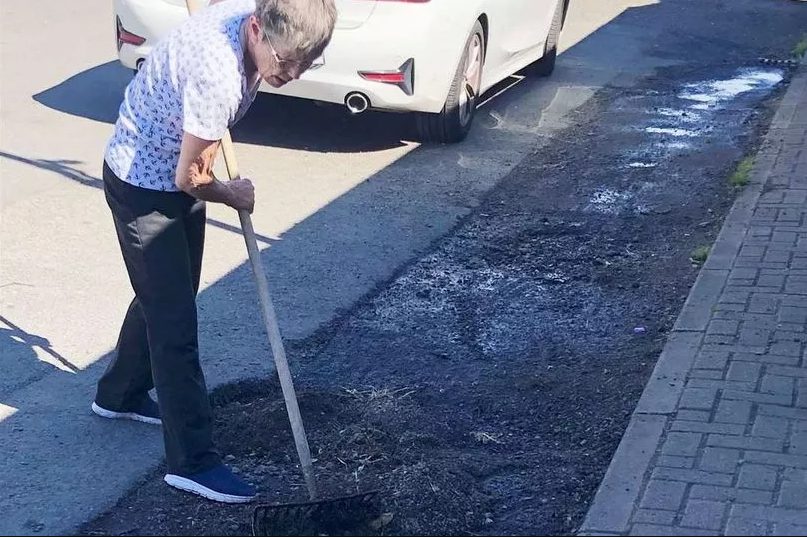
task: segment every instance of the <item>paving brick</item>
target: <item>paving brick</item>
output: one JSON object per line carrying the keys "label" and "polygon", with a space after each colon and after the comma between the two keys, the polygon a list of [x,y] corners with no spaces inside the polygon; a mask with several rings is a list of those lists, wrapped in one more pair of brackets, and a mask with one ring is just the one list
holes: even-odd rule
{"label": "paving brick", "polygon": [[748,352],[738,352],[733,357],[733,361],[748,361],[765,363],[783,365],[798,365],[799,361],[799,358],[795,356],[786,356],[770,354],[764,351],[761,353],[756,354]]}
{"label": "paving brick", "polygon": [[788,453],[772,453],[769,451],[745,451],[745,458],[746,462],[769,464],[777,466],[789,466],[795,468],[807,468],[807,458],[803,455],[792,455]]}
{"label": "paving brick", "polygon": [[796,406],[802,408],[807,407],[807,378],[800,378],[796,379],[798,384]]}
{"label": "paving brick", "polygon": [[694,388],[685,388],[679,402],[679,407],[686,409],[711,409],[716,397],[716,389]]}
{"label": "paving brick", "polygon": [[663,466],[675,468],[694,468],[695,457],[686,457],[670,455],[660,455],[656,464],[659,466]]}
{"label": "paving brick", "polygon": [[748,265],[740,265],[738,260],[737,266],[754,266],[758,267],[762,269],[786,269],[790,266],[788,263],[762,262],[749,263]]}
{"label": "paving brick", "polygon": [[741,435],[745,433],[745,425],[741,424],[708,422],[690,421],[680,419],[676,419],[671,426],[671,430],[675,431],[690,432],[711,433]]}
{"label": "paving brick", "polygon": [[721,400],[713,421],[720,423],[734,423],[745,424],[749,422],[752,405],[751,402],[746,401],[728,400]]}
{"label": "paving brick", "polygon": [[709,334],[708,334],[703,337],[704,344],[715,345],[730,345],[735,343],[737,339],[736,335]]}
{"label": "paving brick", "polygon": [[802,537],[807,535],[807,525],[801,525],[781,523],[777,523],[773,525],[773,535],[782,536],[797,536]]}
{"label": "paving brick", "polygon": [[759,521],[740,518],[730,515],[727,524],[725,531],[725,535],[738,536],[762,536],[767,535],[768,522],[764,521]]}
{"label": "paving brick", "polygon": [[718,380],[722,380],[724,375],[723,370],[701,369],[694,369],[690,371],[689,376],[691,378],[703,379]]}
{"label": "paving brick", "polygon": [[772,331],[770,330],[760,329],[753,326],[749,326],[745,325],[739,332],[739,341],[741,345],[760,346],[764,347],[768,345],[771,339]]}
{"label": "paving brick", "polygon": [[784,481],[781,487],[781,491],[776,506],[790,508],[807,509],[807,483],[790,481]]}
{"label": "paving brick", "polygon": [[759,203],[762,204],[778,204],[784,202],[784,190],[777,190],[773,191],[766,192],[760,196]]}
{"label": "paving brick", "polygon": [[721,447],[741,449],[748,449],[760,451],[767,451],[782,452],[784,449],[784,441],[781,439],[747,436],[735,436],[731,435],[709,434],[707,440],[707,445],[713,447]]}
{"label": "paving brick", "polygon": [[726,486],[732,484],[732,476],[724,474],[706,472],[698,470],[681,469],[671,468],[655,468],[652,473],[652,479],[658,479],[680,481],[696,484],[706,484]]}
{"label": "paving brick", "polygon": [[754,222],[768,222],[772,223],[776,220],[778,213],[777,209],[774,207],[758,207],[754,210],[752,218]]}
{"label": "paving brick", "polygon": [[785,251],[768,249],[768,250],[763,258],[763,262],[768,263],[781,263],[786,264],[790,262],[792,256],[791,252]]}
{"label": "paving brick", "polygon": [[792,395],[795,391],[795,378],[768,374],[763,377],[760,387],[760,392],[765,393],[784,395]]}
{"label": "paving brick", "polygon": [[726,380],[733,381],[739,381],[752,382],[756,383],[760,375],[761,368],[761,364],[748,362],[732,362],[729,367]]}
{"label": "paving brick", "polygon": [[708,485],[693,485],[691,489],[689,497],[696,499],[702,499],[718,501],[726,501],[767,505],[773,504],[773,492],[760,490],[748,489],[739,489],[732,487],[724,487]]}
{"label": "paving brick", "polygon": [[807,282],[800,280],[795,281],[791,278],[787,278],[785,285],[785,292],[789,294],[807,295]]}
{"label": "paving brick", "polygon": [[730,355],[728,352],[708,352],[700,351],[696,357],[694,367],[700,369],[713,369],[724,370]]}
{"label": "paving brick", "polygon": [[802,469],[790,468],[786,468],[784,472],[784,481],[792,481],[802,483],[807,483],[807,470]]}
{"label": "paving brick", "polygon": [[[783,203],[787,204],[791,204],[803,206],[807,203],[807,191],[803,190],[790,189],[783,191],[784,197]],[[803,147],[803,141],[796,142]]]}
{"label": "paving brick", "polygon": [[662,448],[662,453],[666,455],[689,456],[693,456],[698,452],[703,435],[699,433],[685,432],[670,432],[664,442]]}
{"label": "paving brick", "polygon": [[737,486],[741,488],[755,489],[772,491],[775,487],[777,478],[777,468],[773,466],[767,466],[756,464],[744,464],[741,468]]}
{"label": "paving brick", "polygon": [[713,311],[717,314],[717,313],[730,311],[735,312],[745,312],[745,304],[735,303],[720,303],[715,306]]}
{"label": "paving brick", "polygon": [[755,294],[751,296],[749,301],[747,311],[755,313],[774,313],[777,311],[778,303],[778,299],[767,296]]}
{"label": "paving brick", "polygon": [[749,391],[753,391],[756,387],[757,382],[755,381],[750,382],[707,379],[692,378],[687,381],[686,387],[720,390]]}
{"label": "paving brick", "polygon": [[730,449],[715,447],[707,447],[703,450],[700,462],[698,466],[701,470],[709,472],[732,473],[736,472],[740,457],[740,451],[737,449]]}
{"label": "paving brick", "polygon": [[792,404],[792,394],[781,394],[761,393],[728,389],[723,392],[723,399],[749,401],[753,402],[770,404],[787,405]]}
{"label": "paving brick", "polygon": [[795,245],[799,235],[795,232],[787,231],[774,231],[771,237],[771,241],[776,243],[788,245]]}
{"label": "paving brick", "polygon": [[803,455],[807,455],[807,431],[803,430],[794,430],[791,436],[789,444],[788,452],[792,454]]}
{"label": "paving brick", "polygon": [[707,334],[730,335],[734,335],[739,331],[740,322],[735,320],[723,320],[717,319],[710,322],[707,330]]}
{"label": "paving brick", "polygon": [[710,536],[719,535],[718,531],[708,530],[681,528],[672,526],[649,524],[636,524],[631,530],[630,535],[645,536]]}
{"label": "paving brick", "polygon": [[777,223],[782,222],[790,221],[791,222],[797,222],[801,220],[801,212],[797,209],[787,207],[785,208],[779,209],[778,214],[776,219]]}
{"label": "paving brick", "polygon": [[807,377],[807,369],[803,368],[783,366],[775,365],[767,367],[767,371],[769,374],[776,375],[792,377]]}
{"label": "paving brick", "polygon": [[760,287],[770,287],[780,291],[784,287],[785,283],[785,276],[775,275],[761,275],[758,279],[756,285]]}
{"label": "paving brick", "polygon": [[[730,271],[729,276],[729,280],[736,279],[746,279],[755,280],[759,275],[759,269],[753,268],[735,268]],[[761,256],[764,252],[760,252]]]}
{"label": "paving brick", "polygon": [[[766,246],[751,246],[745,245],[741,247],[739,254],[741,256],[763,256],[766,251]],[[757,227],[753,227],[750,233],[754,236],[769,237],[773,234],[773,228],[769,226],[761,226]]]}
{"label": "paving brick", "polygon": [[773,354],[798,357],[802,355],[802,343],[795,341],[778,341],[770,345],[770,352]]}
{"label": "paving brick", "polygon": [[681,526],[718,530],[722,525],[728,503],[705,500],[690,499],[687,503],[681,522]]}
{"label": "paving brick", "polygon": [[[773,339],[773,343],[784,342],[793,342],[802,343],[807,341],[807,336],[803,327],[796,325],[796,330],[789,330],[782,326],[774,332]],[[794,326],[791,323],[790,326]]]}
{"label": "paving brick", "polygon": [[710,414],[708,411],[700,410],[687,410],[679,409],[676,414],[676,419],[684,421],[697,421],[706,422],[710,419]]}
{"label": "paving brick", "polygon": [[645,491],[641,498],[640,507],[651,509],[661,509],[673,511],[677,511],[680,507],[686,490],[686,484],[681,482],[651,479],[648,483]]}
{"label": "paving brick", "polygon": [[721,295],[719,299],[718,298],[719,303],[729,303],[746,304],[748,301],[751,294],[750,292],[738,292],[734,291],[726,290]]}
{"label": "paving brick", "polygon": [[[777,301],[783,299],[786,295],[778,288],[755,285],[743,285],[731,283],[732,291],[744,291],[752,293],[752,297],[755,296],[777,300]],[[763,263],[759,265],[766,269],[775,269],[786,268],[786,265],[782,264]],[[763,312],[751,312],[754,313],[765,313]]]}
{"label": "paving brick", "polygon": [[722,304],[712,310],[712,319],[741,320],[745,320],[746,316],[753,315],[766,315],[764,314],[754,314],[746,312],[744,307],[739,304]]}
{"label": "paving brick", "polygon": [[803,420],[807,419],[807,409],[802,408],[786,407],[774,405],[767,405],[763,404],[758,406],[758,413],[762,415],[775,416],[792,419]]}
{"label": "paving brick", "polygon": [[751,324],[757,327],[773,330],[779,328],[781,324],[777,321],[775,313],[758,313],[743,311],[729,311],[721,312],[717,311],[714,315],[715,318],[722,318],[732,320],[746,321],[746,323]]}
{"label": "paving brick", "polygon": [[676,515],[676,511],[670,511],[651,509],[638,509],[633,518],[633,523],[645,523],[667,525],[672,525]]}
{"label": "paving brick", "polygon": [[780,321],[777,326],[778,330],[799,333],[803,333],[807,332],[807,324],[802,324],[790,322],[784,322]]}
{"label": "paving brick", "polygon": [[783,418],[757,414],[752,430],[752,435],[757,437],[781,439],[783,440],[787,436],[788,428],[788,421]]}
{"label": "paving brick", "polygon": [[807,525],[807,510],[795,510],[776,507],[738,503],[732,506],[730,515],[738,518],[779,523]]}

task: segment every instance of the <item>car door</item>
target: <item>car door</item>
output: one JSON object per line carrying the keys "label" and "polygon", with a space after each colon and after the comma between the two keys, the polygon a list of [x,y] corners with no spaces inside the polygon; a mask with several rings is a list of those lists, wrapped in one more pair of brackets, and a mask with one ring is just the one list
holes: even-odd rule
{"label": "car door", "polygon": [[525,55],[530,55],[540,45],[544,42],[549,28],[556,0],[485,0],[484,8],[489,17],[490,33],[488,46],[489,56],[491,52],[501,57],[489,59],[505,64],[516,63]]}

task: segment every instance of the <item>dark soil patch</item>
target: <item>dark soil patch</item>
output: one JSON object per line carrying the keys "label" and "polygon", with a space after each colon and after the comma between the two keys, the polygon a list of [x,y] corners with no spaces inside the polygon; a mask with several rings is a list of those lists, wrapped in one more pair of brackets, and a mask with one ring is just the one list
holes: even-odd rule
{"label": "dark soil patch", "polygon": [[[368,526],[329,534],[440,535],[555,535],[572,533],[582,521],[698,270],[689,259],[690,251],[713,242],[735,194],[725,180],[741,156],[756,145],[758,131],[769,121],[768,109],[758,113],[763,94],[747,95],[706,119],[708,126],[689,149],[661,144],[643,131],[660,108],[682,106],[677,97],[680,81],[733,74],[735,69],[723,67],[700,72],[663,71],[641,91],[605,90],[575,113],[572,127],[526,160],[488,196],[480,207],[432,250],[311,339],[288,345],[302,410],[323,494],[330,496],[374,489],[382,491]],[[217,441],[229,464],[261,488],[262,501],[297,501],[307,499],[278,382],[271,380],[226,387],[215,392]],[[253,506],[221,506],[173,490],[163,484],[159,470],[108,513],[82,528],[82,534],[249,535]],[[653,167],[629,167],[636,158],[653,159]],[[271,531],[278,536],[294,528],[278,526]]]}

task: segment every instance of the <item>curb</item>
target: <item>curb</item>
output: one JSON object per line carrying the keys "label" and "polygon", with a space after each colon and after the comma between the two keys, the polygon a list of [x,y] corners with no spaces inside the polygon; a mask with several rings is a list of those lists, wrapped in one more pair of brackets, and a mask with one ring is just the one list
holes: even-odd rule
{"label": "curb", "polygon": [[675,413],[689,373],[711,317],[713,307],[718,301],[747,232],[756,205],[768,180],[778,155],[783,133],[790,124],[796,109],[795,101],[802,96],[796,94],[800,84],[793,84],[800,78],[807,78],[807,55],[804,55],[780,103],[755,160],[749,183],[735,201],[714,244],[712,251],[697,277],[639,400],[629,423],[577,535],[620,535],[628,531],[630,521],[646,476],[671,418]]}

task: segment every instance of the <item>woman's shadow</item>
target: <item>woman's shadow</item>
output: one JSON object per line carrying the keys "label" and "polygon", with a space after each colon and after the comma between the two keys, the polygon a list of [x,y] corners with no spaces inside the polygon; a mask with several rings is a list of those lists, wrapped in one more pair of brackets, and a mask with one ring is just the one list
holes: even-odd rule
{"label": "woman's shadow", "polygon": [[[0,371],[4,372],[0,378],[0,394],[7,394],[14,390],[22,387],[56,369],[76,373],[80,370],[77,367],[52,348],[48,339],[25,331],[0,314],[0,322],[7,327],[0,327]],[[55,360],[59,365],[51,365],[41,359],[35,350],[36,346]]]}

